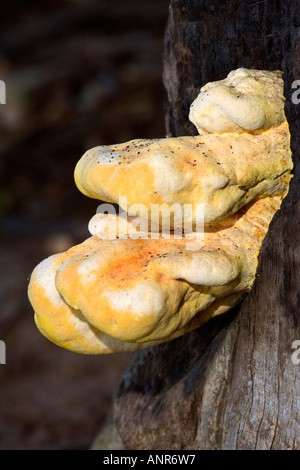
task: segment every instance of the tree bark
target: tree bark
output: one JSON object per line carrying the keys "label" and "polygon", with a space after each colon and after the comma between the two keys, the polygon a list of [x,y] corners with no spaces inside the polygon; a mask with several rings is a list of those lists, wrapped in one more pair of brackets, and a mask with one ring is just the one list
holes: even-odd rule
{"label": "tree bark", "polygon": [[299,197],[300,105],[292,104],[293,81],[300,78],[300,11],[297,0],[233,0],[225,2],[218,0],[172,0],[165,37],[164,64],[163,76],[168,98],[166,118],[167,133],[172,136],[195,135],[197,131],[188,120],[189,106],[205,83],[224,78],[231,70],[241,67],[270,70],[282,70],[285,84],[286,113],[291,133],[291,143],[295,168],[289,193],[271,224],[261,250],[256,280],[250,293],[239,307],[222,317],[216,318],[197,330],[183,337],[136,354],[134,361],[122,378],[114,403],[115,424],[126,449],[300,449],[300,366],[292,362],[292,343],[300,338],[299,306],[300,300],[300,201]]}

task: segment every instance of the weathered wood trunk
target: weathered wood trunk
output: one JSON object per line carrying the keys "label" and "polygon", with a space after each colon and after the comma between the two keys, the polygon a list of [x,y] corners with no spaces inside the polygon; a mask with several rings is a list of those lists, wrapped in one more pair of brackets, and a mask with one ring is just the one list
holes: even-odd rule
{"label": "weathered wood trunk", "polygon": [[127,449],[300,449],[300,366],[292,362],[292,343],[300,338],[300,203],[299,199],[300,105],[292,104],[292,82],[300,77],[300,9],[297,0],[250,1],[246,0],[172,0],[165,39],[164,78],[168,99],[166,122],[168,135],[196,135],[196,130],[187,120],[190,104],[204,83],[224,78],[231,70],[241,67],[272,70],[279,69],[284,72],[287,117],[290,125],[295,174],[291,184],[290,192],[272,223],[261,251],[256,281],[251,292],[240,307],[179,339],[137,354],[132,364],[124,376],[117,391],[114,408],[115,425]]}

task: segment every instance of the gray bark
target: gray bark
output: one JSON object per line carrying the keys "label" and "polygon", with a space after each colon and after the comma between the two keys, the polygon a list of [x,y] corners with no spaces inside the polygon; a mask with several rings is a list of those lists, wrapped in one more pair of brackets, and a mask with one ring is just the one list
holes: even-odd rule
{"label": "gray bark", "polygon": [[165,38],[163,77],[168,99],[166,118],[167,134],[174,136],[196,134],[196,130],[188,120],[189,106],[204,83],[224,78],[230,71],[239,67],[282,71],[285,84],[286,112],[291,132],[295,175],[281,209],[272,222],[260,254],[256,281],[251,291],[240,307],[181,338],[137,354],[132,364],[122,378],[114,403],[114,421],[126,449],[300,449],[300,366],[292,362],[292,343],[300,338],[299,306],[300,300],[300,206],[299,196],[300,106],[292,103],[292,82],[300,77],[300,9],[297,0],[252,1],[240,0],[172,0]]}

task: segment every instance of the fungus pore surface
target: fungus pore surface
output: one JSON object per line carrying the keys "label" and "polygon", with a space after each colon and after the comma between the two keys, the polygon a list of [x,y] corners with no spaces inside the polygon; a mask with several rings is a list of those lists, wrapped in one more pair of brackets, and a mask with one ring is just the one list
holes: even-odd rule
{"label": "fungus pore surface", "polygon": [[[51,256],[40,263],[32,273],[28,290],[29,298],[35,312],[35,324],[47,338],[62,347],[84,354],[103,354],[144,349],[180,336],[200,326],[213,317],[224,313],[236,305],[249,292],[254,281],[260,248],[271,221],[288,191],[293,166],[290,148],[290,134],[284,111],[282,73],[241,68],[231,72],[225,79],[204,86],[190,108],[189,118],[196,126],[199,135],[149,140],[139,139],[116,145],[99,146],[86,152],[77,164],[75,171],[75,183],[83,194],[102,201],[99,212],[89,222],[90,238],[65,252]],[[119,204],[119,213],[114,209]]]}

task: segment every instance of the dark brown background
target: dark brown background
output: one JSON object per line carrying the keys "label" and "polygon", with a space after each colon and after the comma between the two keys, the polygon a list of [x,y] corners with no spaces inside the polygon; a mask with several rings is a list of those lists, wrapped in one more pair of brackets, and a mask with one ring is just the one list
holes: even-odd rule
{"label": "dark brown background", "polygon": [[89,236],[87,229],[88,220],[96,211],[97,201],[88,199],[76,189],[73,178],[74,166],[84,151],[96,145],[117,143],[139,137],[152,138],[165,136],[164,115],[165,93],[162,83],[162,40],[168,12],[168,0],[79,0],[75,1],[59,0],[38,1],[4,0],[0,6],[0,79],[5,81],[7,89],[7,105],[0,105],[0,294],[1,298],[0,339],[5,341],[7,350],[7,365],[0,365],[0,449],[88,449],[104,419],[120,377],[131,358],[130,354],[92,357],[78,355],[59,348],[43,338],[34,325],[33,313],[26,294],[29,275],[38,262],[53,253],[61,251]]}

